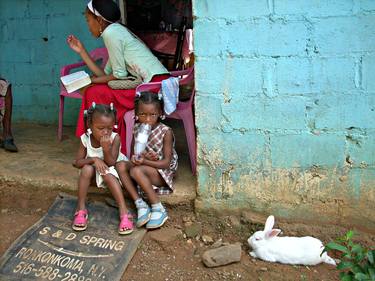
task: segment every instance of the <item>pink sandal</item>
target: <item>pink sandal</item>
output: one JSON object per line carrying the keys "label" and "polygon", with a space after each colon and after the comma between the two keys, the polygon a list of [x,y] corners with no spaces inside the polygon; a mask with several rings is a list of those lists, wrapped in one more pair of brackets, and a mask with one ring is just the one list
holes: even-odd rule
{"label": "pink sandal", "polygon": [[76,231],[82,231],[86,229],[87,228],[88,220],[88,214],[87,210],[79,210],[75,212],[74,217],[73,223],[72,225],[72,229]]}
{"label": "pink sandal", "polygon": [[121,216],[121,217],[119,226],[118,231],[119,234],[124,235],[129,234],[133,232],[133,223],[131,219],[132,219],[132,215],[131,215],[128,213],[125,214]]}

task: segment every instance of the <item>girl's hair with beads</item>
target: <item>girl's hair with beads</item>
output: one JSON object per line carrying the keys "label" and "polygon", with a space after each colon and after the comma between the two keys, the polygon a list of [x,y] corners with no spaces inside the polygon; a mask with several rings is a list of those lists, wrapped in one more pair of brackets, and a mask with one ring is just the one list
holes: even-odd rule
{"label": "girl's hair with beads", "polygon": [[89,109],[84,111],[84,122],[86,127],[89,127],[92,123],[93,117],[96,115],[102,115],[108,117],[112,117],[115,123],[115,127],[116,127],[117,121],[117,112],[112,103],[110,105],[102,104],[96,104],[93,102]]}
{"label": "girl's hair with beads", "polygon": [[157,94],[152,92],[141,92],[141,93],[136,95],[135,102],[135,115],[137,115],[138,114],[139,106],[140,103],[147,104],[154,104],[158,106],[162,114],[165,112],[163,112],[164,104],[163,99],[161,94]]}

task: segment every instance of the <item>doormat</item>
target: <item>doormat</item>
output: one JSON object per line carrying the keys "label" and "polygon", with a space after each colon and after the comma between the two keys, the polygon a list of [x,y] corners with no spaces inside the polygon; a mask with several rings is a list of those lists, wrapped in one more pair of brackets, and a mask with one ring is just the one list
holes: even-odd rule
{"label": "doormat", "polygon": [[76,232],[71,229],[72,218],[76,205],[76,197],[65,194],[59,194],[45,216],[32,226],[16,240],[0,259],[0,280],[12,281],[17,280],[91,281],[106,280],[113,281],[120,280],[126,268],[136,251],[138,246],[146,232],[144,228],[135,230],[131,235],[120,236],[117,231],[119,222],[118,210],[100,202],[91,202],[87,204],[89,215],[88,229],[81,232]]}

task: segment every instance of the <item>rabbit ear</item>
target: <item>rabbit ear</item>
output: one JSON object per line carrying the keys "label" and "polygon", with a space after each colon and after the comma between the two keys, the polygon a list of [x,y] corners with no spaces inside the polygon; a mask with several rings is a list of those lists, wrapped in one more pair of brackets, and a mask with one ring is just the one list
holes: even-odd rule
{"label": "rabbit ear", "polygon": [[266,238],[270,238],[275,237],[281,233],[281,230],[279,229],[273,229],[271,230],[266,232]]}
{"label": "rabbit ear", "polygon": [[272,230],[272,229],[274,225],[274,217],[275,216],[271,215],[267,218],[265,225],[264,231],[268,231]]}

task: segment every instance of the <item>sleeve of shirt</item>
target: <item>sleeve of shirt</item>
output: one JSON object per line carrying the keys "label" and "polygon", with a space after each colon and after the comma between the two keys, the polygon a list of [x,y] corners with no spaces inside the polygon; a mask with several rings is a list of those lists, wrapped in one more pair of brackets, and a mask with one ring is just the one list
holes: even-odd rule
{"label": "sleeve of shirt", "polygon": [[111,65],[110,60],[108,60],[105,66],[104,71],[106,75],[108,75],[112,73],[112,69]]}
{"label": "sleeve of shirt", "polygon": [[87,148],[87,144],[88,138],[86,134],[82,134],[80,138],[82,143],[85,148]]}
{"label": "sleeve of shirt", "polygon": [[112,74],[118,79],[124,79],[128,74],[123,53],[123,43],[121,39],[117,38],[114,35],[114,37],[107,41],[106,46],[108,50],[109,56],[109,60],[105,68],[105,73],[108,74],[106,71],[109,71],[111,66]]}

